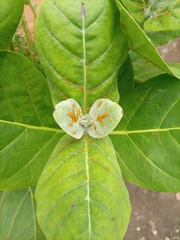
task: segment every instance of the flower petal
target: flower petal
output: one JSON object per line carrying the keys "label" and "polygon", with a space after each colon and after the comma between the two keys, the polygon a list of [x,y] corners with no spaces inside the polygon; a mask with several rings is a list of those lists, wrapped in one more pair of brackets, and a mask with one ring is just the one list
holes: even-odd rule
{"label": "flower petal", "polygon": [[75,138],[80,139],[82,136],[84,132],[84,128],[83,126],[79,124],[79,121],[82,117],[82,111],[80,106],[76,100],[70,98],[68,99],[63,101],[59,103],[55,106],[55,110],[53,114],[55,120],[62,129],[68,134]]}
{"label": "flower petal", "polygon": [[116,103],[108,99],[99,99],[95,101],[91,108],[89,113],[94,119],[94,123],[87,128],[87,133],[92,137],[97,138],[101,138],[106,136],[112,132],[113,130],[117,125],[121,119],[123,115],[123,111],[121,107]]}

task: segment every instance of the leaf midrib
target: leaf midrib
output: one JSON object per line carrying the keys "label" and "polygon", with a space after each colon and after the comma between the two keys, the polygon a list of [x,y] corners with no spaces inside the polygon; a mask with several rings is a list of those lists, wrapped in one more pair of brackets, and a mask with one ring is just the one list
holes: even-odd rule
{"label": "leaf midrib", "polygon": [[25,124],[17,122],[13,122],[4,120],[0,120],[0,123],[4,123],[17,126],[25,127],[25,128],[37,130],[48,131],[59,133],[63,133],[65,132],[61,129],[48,127],[42,126],[37,126]]}
{"label": "leaf midrib", "polygon": [[173,127],[171,128],[164,128],[162,129],[158,128],[148,129],[132,130],[116,130],[110,133],[110,135],[127,135],[131,134],[146,133],[161,132],[166,132],[174,130],[180,130],[180,127]]}
{"label": "leaf midrib", "polygon": [[[145,133],[162,132],[166,132],[176,130],[180,130],[180,127],[173,127],[171,128],[164,128],[162,129],[158,128],[148,129],[130,130],[116,130],[111,132],[110,135],[127,135],[132,134]],[[36,130],[47,131],[59,133],[63,133],[62,134],[65,132],[61,129],[48,127],[42,126],[37,126],[25,124],[17,122],[13,122],[4,120],[0,120],[0,123],[4,123],[17,126],[21,126],[27,128]]]}

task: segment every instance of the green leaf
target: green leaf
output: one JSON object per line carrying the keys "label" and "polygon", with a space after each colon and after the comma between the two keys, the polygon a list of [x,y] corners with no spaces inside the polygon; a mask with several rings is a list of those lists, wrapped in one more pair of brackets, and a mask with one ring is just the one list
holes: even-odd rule
{"label": "green leaf", "polygon": [[179,162],[180,150],[180,115],[179,111],[180,107],[180,81],[174,77],[164,74],[151,79],[140,85],[127,95],[126,95],[121,104],[124,111],[124,116],[120,123],[111,136],[115,148],[117,152],[118,160],[124,177],[129,181],[135,184],[155,191],[172,192],[176,192],[180,191],[180,166]]}
{"label": "green leaf", "polygon": [[34,214],[34,208],[33,197],[30,190],[28,189],[23,189],[21,190],[12,191],[4,192],[0,192],[0,239],[3,240],[7,239],[12,240],[18,239],[35,240],[36,238],[36,226]]}
{"label": "green leaf", "polygon": [[159,46],[169,42],[174,39],[180,36],[180,11],[179,9],[180,5],[178,0],[170,0],[172,1],[166,0],[160,0],[162,1],[154,0],[143,1],[139,0],[135,1],[129,0],[122,0],[123,4],[131,15],[137,22],[144,31],[156,46]]}
{"label": "green leaf", "polygon": [[151,32],[151,31],[144,30],[144,31],[146,34],[151,40],[156,47],[159,46],[161,46],[172,41],[180,36],[180,30],[168,31]]}
{"label": "green leaf", "polygon": [[49,80],[54,105],[67,98],[73,98],[79,103],[82,108],[84,116],[87,112],[89,107],[93,104],[96,99],[106,97],[118,103],[119,95],[117,85],[117,75],[119,68],[123,63],[127,56],[127,41],[118,23],[119,15],[118,11],[113,0],[102,0],[98,1],[94,0],[88,1],[74,0],[63,1],[45,0],[41,6],[36,23],[36,44],[41,63]]}
{"label": "green leaf", "polygon": [[4,50],[8,49],[9,46],[11,42],[16,29],[17,28],[23,12],[24,6],[24,0],[19,0],[13,1],[15,0],[1,0],[0,3],[0,49],[4,49]]}
{"label": "green leaf", "polygon": [[150,31],[169,31],[180,30],[180,4],[178,0],[173,0],[175,1],[170,0],[172,1],[166,1],[166,2],[164,6],[160,6],[156,5],[151,7],[151,17],[148,18],[144,23],[144,29]]}
{"label": "green leaf", "polygon": [[129,44],[129,48],[133,51],[139,54],[147,59],[154,64],[159,67],[165,72],[169,74],[173,74],[161,57],[154,46],[153,45],[145,34],[124,7],[118,0],[115,0],[115,1],[120,12],[120,20],[122,27],[124,31],[128,37]]}
{"label": "green leaf", "polygon": [[144,9],[144,3],[141,2],[143,1],[140,1],[122,0],[123,5],[125,6],[128,11],[135,20],[140,23],[143,23],[145,20],[146,19]]}
{"label": "green leaf", "polygon": [[176,73],[176,77],[177,75],[180,80],[180,63],[168,63],[169,67],[172,71]]}
{"label": "green leaf", "polygon": [[0,136],[3,136],[0,141],[0,189],[4,190],[15,189],[35,185],[43,168],[61,135],[62,131],[55,128],[58,128],[52,116],[53,108],[48,87],[46,80],[34,66],[26,58],[19,54],[11,52],[2,51],[0,54],[0,106]]}
{"label": "green leaf", "polygon": [[134,76],[133,69],[130,57],[128,55],[128,57],[120,69],[119,73],[118,74],[118,86],[121,98],[121,99],[134,88]]}
{"label": "green leaf", "polygon": [[108,137],[101,139],[95,139],[91,138],[86,135],[81,139],[77,140],[66,134],[60,141],[56,147],[49,161],[45,167],[38,183],[36,191],[37,209],[37,216],[40,224],[48,239],[97,239],[110,240],[108,239],[118,240],[122,239],[126,230],[130,213],[130,208],[128,194],[121,176],[121,172],[116,158],[112,143]]}
{"label": "green leaf", "polygon": [[134,71],[134,79],[136,83],[136,85],[145,81],[149,79],[150,78],[154,77],[163,73],[162,70],[156,67],[148,61],[139,55],[134,52],[130,51],[129,54],[131,58]]}

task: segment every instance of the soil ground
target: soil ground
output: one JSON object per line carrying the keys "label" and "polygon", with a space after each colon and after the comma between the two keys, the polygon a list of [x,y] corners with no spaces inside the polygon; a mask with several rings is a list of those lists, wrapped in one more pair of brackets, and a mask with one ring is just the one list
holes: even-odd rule
{"label": "soil ground", "polygon": [[[129,193],[132,206],[132,213],[131,218],[127,232],[123,240],[180,240],[180,193],[159,193],[140,188],[131,184],[126,182]],[[165,60],[169,62],[180,62],[180,39],[178,39],[163,47],[159,48],[160,53]],[[34,21],[33,16],[30,11],[28,5],[25,10],[26,16],[29,23],[30,28],[33,32],[34,26]],[[38,9],[42,0],[33,0],[33,2],[37,4],[36,11]]]}

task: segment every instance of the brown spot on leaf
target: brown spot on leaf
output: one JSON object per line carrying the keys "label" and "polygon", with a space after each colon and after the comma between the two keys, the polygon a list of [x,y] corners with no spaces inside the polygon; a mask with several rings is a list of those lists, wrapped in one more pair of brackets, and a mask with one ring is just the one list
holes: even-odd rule
{"label": "brown spot on leaf", "polygon": [[103,126],[104,125],[103,120],[103,119],[108,117],[109,115],[109,113],[103,113],[102,115],[98,115],[96,119],[96,121],[101,122],[99,123]]}
{"label": "brown spot on leaf", "polygon": [[70,118],[71,118],[71,123],[70,121],[69,126],[73,126],[74,123],[78,122],[78,121],[82,116],[81,109],[80,108],[75,105],[77,104],[73,104],[73,106],[72,104],[73,110],[67,113]]}
{"label": "brown spot on leaf", "polygon": [[103,101],[103,99],[100,99],[98,102],[97,107],[100,107],[102,105]]}
{"label": "brown spot on leaf", "polygon": [[71,210],[72,209],[76,207],[76,204],[72,204],[71,206]]}

